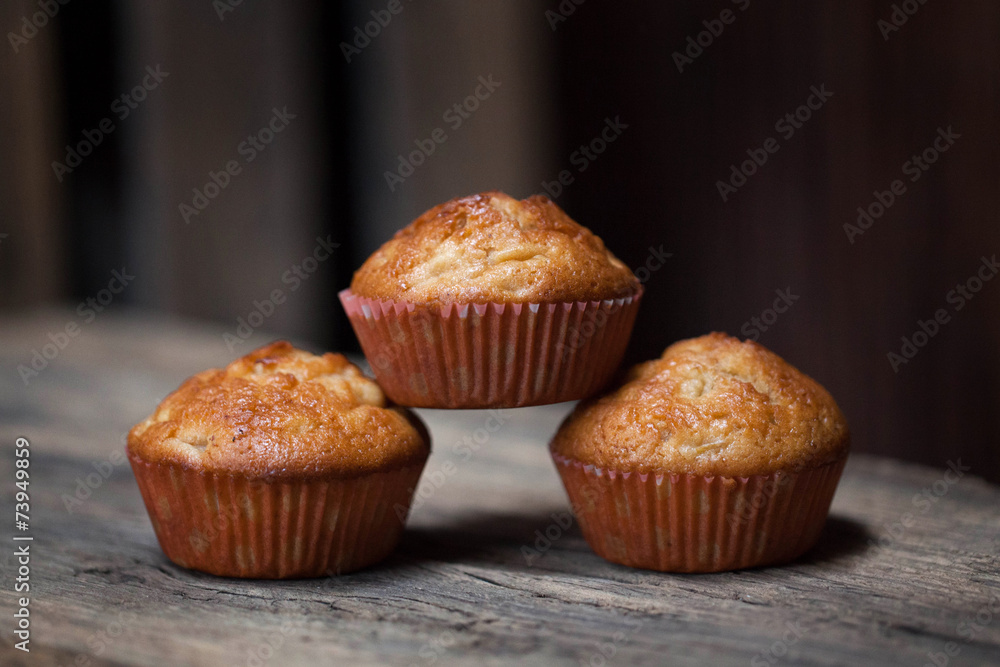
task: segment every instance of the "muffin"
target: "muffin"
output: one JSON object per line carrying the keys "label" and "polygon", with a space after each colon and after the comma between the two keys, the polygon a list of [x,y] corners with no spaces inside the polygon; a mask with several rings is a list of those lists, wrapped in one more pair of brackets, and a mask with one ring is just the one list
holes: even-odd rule
{"label": "muffin", "polygon": [[389,554],[399,540],[416,484],[430,451],[427,429],[407,410],[389,406],[380,387],[340,354],[311,355],[281,340],[258,349],[222,368],[204,371],[188,379],[128,434],[127,453],[161,548],[168,558],[180,566],[223,576],[254,578],[314,577],[349,572],[377,562]]}
{"label": "muffin", "polygon": [[386,394],[399,404],[435,408],[488,408],[536,405],[583,398],[599,390],[617,369],[631,333],[642,291],[639,280],[592,232],[573,221],[548,198],[538,195],[519,201],[499,192],[488,192],[452,200],[430,209],[377,250],[356,272],[350,287],[339,295],[365,354]]}
{"label": "muffin", "polygon": [[598,555],[622,565],[663,571],[710,572],[776,564],[794,559],[816,544],[848,454],[850,437],[846,421],[832,397],[822,386],[761,345],[716,333],[672,344],[658,359],[635,366],[616,390],[578,406],[562,425],[551,443],[551,452],[586,540]]}

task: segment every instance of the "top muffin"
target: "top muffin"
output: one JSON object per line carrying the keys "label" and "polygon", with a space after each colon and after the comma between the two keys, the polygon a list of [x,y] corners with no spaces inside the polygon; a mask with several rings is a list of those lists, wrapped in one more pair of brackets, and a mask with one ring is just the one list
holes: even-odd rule
{"label": "top muffin", "polygon": [[210,369],[191,377],[161,403],[150,417],[135,426],[128,435],[128,449],[145,461],[179,464],[213,472],[225,472],[257,477],[328,475],[346,477],[423,462],[429,453],[429,440],[424,426],[406,409],[388,407],[383,391],[340,353],[318,356],[296,349],[286,341],[274,342],[230,363],[225,369]]}
{"label": "top muffin", "polygon": [[539,194],[520,201],[499,192],[488,192],[452,200],[434,207],[399,232],[371,256],[354,275],[350,290],[360,297],[425,304],[440,303],[535,303],[601,300],[634,296],[641,286],[629,268],[607,250],[600,238],[568,217],[553,201]]}
{"label": "top muffin", "polygon": [[634,367],[621,387],[609,394],[578,406],[560,429],[552,443],[553,453],[603,468],[625,471],[681,473],[735,477],[767,474],[822,465],[847,455],[850,434],[844,417],[828,391],[765,347],[717,333],[672,344],[660,358]]}

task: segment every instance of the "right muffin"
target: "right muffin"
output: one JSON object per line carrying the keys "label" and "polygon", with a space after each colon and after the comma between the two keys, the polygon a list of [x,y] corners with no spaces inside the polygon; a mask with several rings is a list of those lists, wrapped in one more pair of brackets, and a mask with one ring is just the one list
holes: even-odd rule
{"label": "right muffin", "polygon": [[850,436],[846,420],[831,395],[821,385],[761,345],[716,333],[671,344],[660,358],[633,367],[622,384],[603,396],[581,403],[561,426],[549,447],[586,540],[598,555],[622,565],[662,571],[707,572],[730,570],[788,562],[804,553],[818,540],[849,451]]}

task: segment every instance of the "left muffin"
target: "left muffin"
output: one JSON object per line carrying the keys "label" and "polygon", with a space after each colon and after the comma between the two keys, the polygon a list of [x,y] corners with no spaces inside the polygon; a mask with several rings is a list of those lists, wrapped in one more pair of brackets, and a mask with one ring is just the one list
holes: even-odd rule
{"label": "left muffin", "polygon": [[188,379],[128,434],[127,453],[162,550],[176,564],[216,575],[251,578],[300,578],[344,573],[368,566],[386,557],[399,542],[415,487],[430,451],[429,434],[418,418],[406,409],[389,405],[380,387],[340,354],[311,355],[282,340],[260,348],[222,368],[204,371]]}

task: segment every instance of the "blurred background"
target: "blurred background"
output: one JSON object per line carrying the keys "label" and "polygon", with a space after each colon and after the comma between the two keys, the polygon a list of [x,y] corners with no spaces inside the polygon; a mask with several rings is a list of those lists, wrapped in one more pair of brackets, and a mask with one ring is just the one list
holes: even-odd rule
{"label": "blurred background", "polygon": [[[829,387],[849,418],[856,450],[942,466],[958,457],[978,475],[999,482],[1000,281],[991,282],[1000,245],[997,205],[1000,150],[1000,4],[987,2],[812,2],[731,0],[650,4],[572,0],[377,0],[370,2],[231,0],[176,3],[44,0],[5,0],[0,18],[0,326],[24,331],[41,311],[62,313],[63,322],[87,315],[77,307],[126,283],[97,314],[214,326],[220,359],[244,354],[240,323],[322,349],[359,350],[335,296],[370,252],[427,208],[450,198],[496,188],[519,197],[544,192],[595,233],[645,281],[646,294],[629,353],[630,363],[658,355],[669,342],[715,330],[757,339]],[[26,336],[25,360],[48,340],[42,327]],[[21,385],[14,368],[4,367],[9,393]]]}

